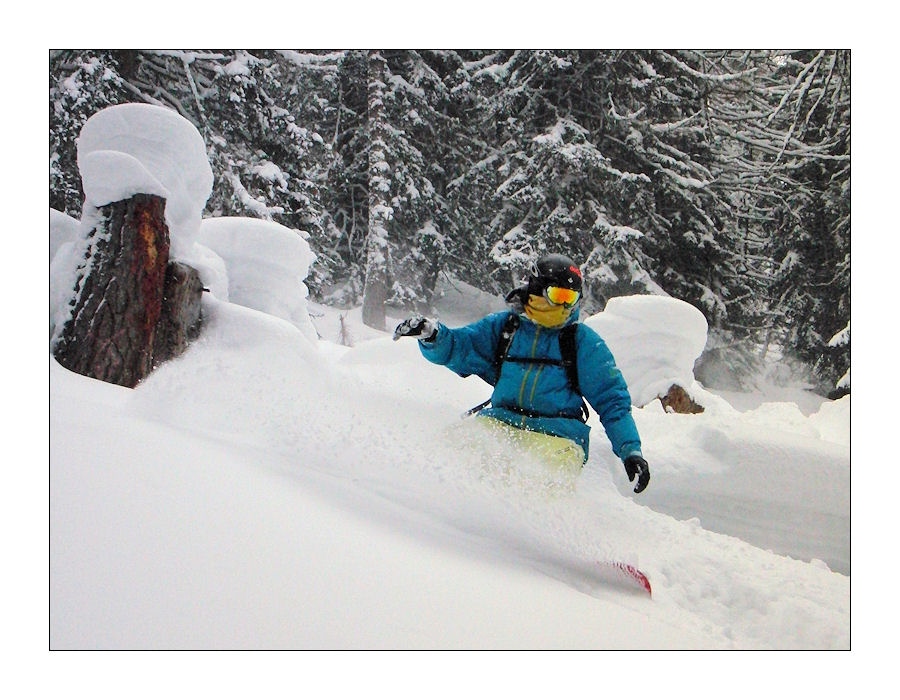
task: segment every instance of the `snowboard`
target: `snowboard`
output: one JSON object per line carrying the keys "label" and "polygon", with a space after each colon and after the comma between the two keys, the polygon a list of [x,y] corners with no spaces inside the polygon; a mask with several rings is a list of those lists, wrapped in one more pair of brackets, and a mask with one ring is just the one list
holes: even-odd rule
{"label": "snowboard", "polygon": [[652,597],[652,591],[650,582],[648,578],[644,573],[634,566],[620,561],[601,561],[597,563],[602,576],[614,582],[621,582],[640,588],[650,597]]}

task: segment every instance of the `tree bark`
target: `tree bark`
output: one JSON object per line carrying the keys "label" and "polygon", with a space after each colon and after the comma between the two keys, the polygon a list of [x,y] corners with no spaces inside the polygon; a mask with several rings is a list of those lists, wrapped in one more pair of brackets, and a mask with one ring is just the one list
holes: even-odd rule
{"label": "tree bark", "polygon": [[203,287],[199,274],[194,268],[179,262],[169,261],[166,269],[162,310],[154,338],[153,353],[153,366],[180,355],[199,333],[201,324],[201,302]]}
{"label": "tree bark", "polygon": [[180,263],[169,263],[169,237],[165,217],[165,200],[157,196],[138,194],[131,198],[109,204],[99,209],[99,221],[89,238],[89,252],[77,284],[73,307],[54,351],[56,359],[65,367],[80,374],[118,385],[134,387],[159,363],[180,353],[199,329],[201,286],[197,272]]}

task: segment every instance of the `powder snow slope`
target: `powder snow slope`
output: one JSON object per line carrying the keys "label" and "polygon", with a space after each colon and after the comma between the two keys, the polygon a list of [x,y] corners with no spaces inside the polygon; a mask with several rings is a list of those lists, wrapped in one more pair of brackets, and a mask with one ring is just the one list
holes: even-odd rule
{"label": "powder snow slope", "polygon": [[[133,392],[73,375],[51,361],[51,644],[53,648],[847,648],[849,644],[849,578],[822,563],[783,556],[734,536],[706,529],[703,517],[683,521],[658,511],[627,491],[620,463],[602,445],[602,428],[595,429],[596,448],[573,493],[554,491],[524,454],[516,456],[517,470],[502,470],[505,445],[466,453],[458,413],[486,388],[421,360],[415,343],[376,338],[348,351],[327,342],[312,343],[293,323],[207,296],[205,331],[184,356],[162,366]],[[678,454],[704,455],[697,469],[711,474],[728,468],[722,438],[711,439],[710,430],[730,431],[732,424],[711,414],[702,428],[683,428],[677,416],[636,411],[655,477],[646,493],[666,491],[667,475],[685,472]],[[654,599],[599,581],[590,563],[613,557],[638,564],[653,581]],[[764,500],[771,514],[782,497],[753,491],[764,478],[733,479],[730,496],[740,504]],[[793,473],[815,479],[819,464],[795,443]]]}

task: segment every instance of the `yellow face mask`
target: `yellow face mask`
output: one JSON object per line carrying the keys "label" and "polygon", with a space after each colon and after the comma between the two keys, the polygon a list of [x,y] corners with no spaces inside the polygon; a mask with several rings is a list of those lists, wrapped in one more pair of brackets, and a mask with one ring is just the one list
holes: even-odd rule
{"label": "yellow face mask", "polygon": [[525,305],[525,312],[527,317],[536,323],[544,327],[553,328],[561,326],[565,324],[572,312],[574,307],[568,308],[562,305],[556,305],[552,304],[542,296],[530,295],[528,301]]}

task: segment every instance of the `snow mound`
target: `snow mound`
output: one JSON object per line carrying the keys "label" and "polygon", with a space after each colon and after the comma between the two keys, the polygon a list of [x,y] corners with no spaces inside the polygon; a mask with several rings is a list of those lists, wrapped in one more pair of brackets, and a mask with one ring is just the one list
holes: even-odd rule
{"label": "snow mound", "polygon": [[83,258],[84,229],[81,223],[61,212],[50,209],[50,256],[49,279],[49,333],[51,340],[67,320],[69,312],[69,302],[73,294],[78,275],[77,271],[79,263]]}
{"label": "snow mound", "polygon": [[850,394],[832,402],[827,401],[822,404],[818,412],[809,417],[809,421],[816,429],[820,438],[825,441],[832,442],[848,446],[850,445]]}
{"label": "snow mound", "polygon": [[202,220],[197,242],[222,259],[227,271],[227,299],[232,302],[292,322],[310,341],[317,341],[318,335],[311,321],[307,305],[308,289],[304,282],[315,256],[301,232],[273,222],[245,217],[222,217]]}
{"label": "snow mound", "polygon": [[774,402],[764,402],[757,407],[744,412],[742,418],[747,422],[761,427],[767,430],[777,430],[815,438],[819,438],[819,432],[812,421],[804,414],[795,402],[772,401]]}
{"label": "snow mound", "polygon": [[50,207],[50,243],[49,258],[51,262],[61,246],[67,243],[71,243],[77,239],[79,235],[79,221],[68,215]]}
{"label": "snow mound", "polygon": [[169,227],[172,258],[183,259],[190,256],[201,219],[201,214],[212,189],[213,176],[202,137],[194,125],[171,109],[145,104],[121,104],[104,109],[90,117],[84,125],[78,139],[77,159],[88,204],[95,207],[128,198],[137,192],[152,189],[148,194],[158,194],[166,197],[166,220]]}
{"label": "snow mound", "polygon": [[228,276],[225,261],[217,254],[208,247],[197,242],[193,247],[191,255],[183,261],[197,270],[204,285],[213,296],[222,301],[229,301],[228,286],[229,288]]}
{"label": "snow mound", "polygon": [[604,311],[588,318],[585,322],[605,340],[626,380],[635,406],[643,406],[667,391],[672,384],[678,384],[694,395],[700,388],[695,381],[693,373],[694,363],[704,349],[707,338],[708,325],[702,313],[692,305],[678,299],[653,295],[636,295],[609,299]]}

